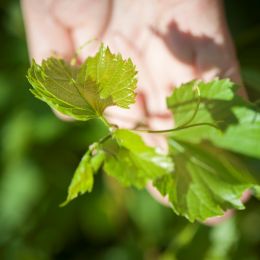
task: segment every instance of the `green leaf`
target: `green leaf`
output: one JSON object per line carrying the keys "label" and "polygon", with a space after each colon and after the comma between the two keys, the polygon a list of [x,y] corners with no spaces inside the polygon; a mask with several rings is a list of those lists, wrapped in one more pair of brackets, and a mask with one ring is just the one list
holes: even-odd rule
{"label": "green leaf", "polygon": [[103,148],[107,153],[104,165],[104,169],[108,175],[110,175],[114,177],[124,185],[127,186],[134,186],[138,188],[144,188],[149,180],[154,180],[161,176],[170,174],[173,170],[173,164],[171,159],[167,156],[159,153],[153,148],[146,146],[141,137],[136,134],[127,130],[121,130],[116,130],[114,134],[114,142],[108,147]]}
{"label": "green leaf", "polygon": [[109,48],[107,48],[102,44],[100,48],[98,53],[93,57],[88,58],[82,67],[80,74],[81,78],[89,78],[93,81],[98,85],[99,92],[101,99],[107,100],[111,100],[112,104],[116,105],[123,108],[128,108],[130,104],[135,103],[135,90],[137,86],[136,71],[135,67],[130,59],[124,60],[120,54],[115,55],[110,52]]}
{"label": "green leaf", "polygon": [[250,156],[260,158],[260,147],[258,144],[260,140],[260,115],[256,106],[245,101],[234,93],[237,88],[235,84],[228,80],[216,80],[206,83],[198,81],[193,81],[183,85],[179,88],[174,90],[172,96],[168,98],[167,103],[172,112],[177,127],[182,125],[189,121],[193,114],[198,102],[198,97],[194,90],[194,86],[198,87],[200,91],[200,104],[197,114],[189,124],[206,123],[210,123],[218,126],[223,131],[207,126],[199,126],[185,129],[172,133],[175,139],[187,141],[194,143],[198,143],[202,140],[209,140],[217,146],[223,148]]}
{"label": "green leaf", "polygon": [[191,221],[198,220],[204,221],[206,219],[213,216],[223,215],[224,211],[230,208],[243,209],[244,207],[240,199],[244,191],[250,188],[259,189],[259,186],[244,166],[229,154],[220,149],[208,144],[190,144],[185,142],[175,141],[172,139],[169,141],[171,153],[173,157],[175,168],[174,174],[164,176],[153,183],[161,193],[168,196],[174,210],[179,215],[184,216]]}
{"label": "green leaf", "polygon": [[33,87],[31,91],[35,96],[45,102],[50,106],[55,109],[78,120],[86,120],[97,117],[94,109],[90,105],[81,95],[77,87],[76,81],[76,77],[78,72],[78,68],[69,65],[63,60],[54,58],[50,58],[46,60],[43,60],[41,66],[40,66],[33,60],[27,76],[29,81]]}
{"label": "green leaf", "polygon": [[124,108],[128,108],[130,104],[135,103],[136,76],[136,71],[134,66],[130,59],[126,60],[122,59],[121,55],[112,54],[109,49],[102,44],[97,54],[93,57],[88,57],[82,66],[73,66],[61,59],[57,59],[52,57],[44,60],[40,66],[33,60],[30,68],[29,68],[27,77],[32,86],[31,92],[38,98],[45,102],[53,108],[78,120],[87,120],[101,116],[106,108],[110,106],[116,105]]}
{"label": "green leaf", "polygon": [[90,162],[94,173],[98,172],[98,171],[102,165],[105,159],[105,153],[100,147],[95,151],[95,155],[93,156],[92,157]]}
{"label": "green leaf", "polygon": [[82,158],[75,172],[68,190],[68,195],[66,201],[61,204],[61,206],[66,206],[69,202],[77,197],[81,194],[81,195],[87,192],[91,192],[93,187],[94,182],[94,178],[93,176],[99,169],[104,160],[105,156],[103,151],[101,150],[97,150],[95,155],[93,157],[90,153],[89,149]]}

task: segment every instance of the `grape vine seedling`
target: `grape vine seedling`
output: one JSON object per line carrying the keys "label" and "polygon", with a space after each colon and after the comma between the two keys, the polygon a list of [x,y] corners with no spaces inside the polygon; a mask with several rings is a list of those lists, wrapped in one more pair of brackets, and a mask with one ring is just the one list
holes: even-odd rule
{"label": "grape vine seedling", "polygon": [[236,94],[237,86],[228,79],[215,79],[210,82],[205,82],[196,80],[186,83],[174,90],[171,96],[167,98],[167,106],[174,116],[175,128],[156,131],[147,129],[141,130],[151,134],[162,133],[167,133],[169,151],[167,155],[160,153],[155,149],[146,145],[138,134],[138,130],[120,129],[116,127],[112,127],[105,117],[104,111],[110,106],[117,106],[126,109],[135,102],[135,92],[137,85],[137,73],[135,67],[130,59],[124,60],[120,54],[113,54],[102,43],[95,57],[88,57],[82,65],[70,64],[61,59],[51,57],[45,60],[39,66],[34,60],[28,71],[28,79],[32,86],[31,91],[35,96],[45,102],[54,109],[77,120],[85,121],[95,118],[102,120],[109,130],[109,134],[90,146],[81,160],[69,186],[67,200],[61,205],[65,205],[79,195],[91,191],[94,184],[94,175],[101,168],[109,175],[114,177],[125,186],[131,186],[141,189],[145,188],[148,181],[152,181],[154,185],[162,195],[167,195],[175,213],[183,216],[191,221],[198,220],[202,221],[213,216],[223,215],[224,211],[230,208],[243,209],[245,205],[239,200],[245,190],[251,189],[253,194],[260,199],[260,186],[247,167],[238,160],[237,154],[260,158],[260,115],[256,105],[244,100]]}

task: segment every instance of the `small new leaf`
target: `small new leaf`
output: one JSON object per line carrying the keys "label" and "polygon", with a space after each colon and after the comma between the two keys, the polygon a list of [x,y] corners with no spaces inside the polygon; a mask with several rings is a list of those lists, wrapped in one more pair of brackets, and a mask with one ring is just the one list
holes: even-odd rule
{"label": "small new leaf", "polygon": [[90,153],[89,149],[82,158],[75,172],[70,185],[68,189],[68,195],[66,201],[61,204],[60,206],[64,206],[68,204],[70,201],[83,194],[87,192],[91,192],[93,187],[94,181],[94,176],[93,176],[99,169],[104,160],[104,152],[100,150],[99,149],[93,157]]}
{"label": "small new leaf", "polygon": [[111,53],[109,49],[102,44],[97,54],[93,57],[88,57],[82,66],[68,64],[66,61],[52,57],[44,60],[40,66],[33,60],[30,68],[29,68],[27,77],[32,86],[31,92],[38,98],[45,102],[54,109],[55,109],[78,120],[87,120],[102,116],[105,109],[109,106],[117,105],[118,107],[128,108],[130,104],[135,103],[136,76],[136,71],[134,66],[130,59],[126,60],[122,59],[121,55],[115,55]]}
{"label": "small new leaf", "polygon": [[105,151],[107,152],[106,158],[104,164],[104,169],[107,174],[113,176],[125,186],[133,186],[137,188],[144,188],[149,180],[154,180],[161,176],[170,174],[173,170],[173,163],[171,159],[167,156],[159,153],[153,148],[146,146],[141,137],[134,133],[130,131],[121,129],[114,132],[114,140],[113,144],[109,147],[105,147]]}
{"label": "small new leaf", "polygon": [[163,195],[167,195],[175,212],[179,215],[184,216],[191,221],[198,220],[203,221],[210,217],[214,216],[223,215],[225,210],[230,208],[243,209],[244,207],[240,199],[244,191],[250,188],[257,190],[259,186],[243,165],[240,164],[234,157],[227,153],[208,144],[189,144],[185,142],[177,142],[172,139],[169,143],[175,166],[175,174],[164,176],[153,183]]}

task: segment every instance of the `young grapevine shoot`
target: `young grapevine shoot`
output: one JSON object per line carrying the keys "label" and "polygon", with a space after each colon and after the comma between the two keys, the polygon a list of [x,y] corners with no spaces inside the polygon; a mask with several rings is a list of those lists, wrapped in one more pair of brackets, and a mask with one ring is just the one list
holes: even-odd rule
{"label": "young grapevine shoot", "polygon": [[34,60],[28,71],[28,79],[32,86],[31,91],[35,97],[45,102],[52,108],[77,120],[86,121],[95,118],[102,120],[107,127],[109,134],[90,146],[82,158],[75,172],[68,190],[67,200],[61,205],[65,205],[78,196],[87,192],[91,192],[94,184],[94,175],[102,168],[104,172],[115,178],[123,185],[144,189],[148,181],[152,181],[154,185],[163,196],[167,195],[174,212],[185,217],[191,221],[197,220],[202,221],[210,217],[222,215],[228,208],[243,209],[244,206],[240,199],[245,190],[250,189],[255,196],[260,198],[260,187],[253,175],[236,156],[240,154],[260,159],[260,114],[256,105],[244,100],[236,94],[237,86],[228,79],[215,79],[210,82],[206,82],[195,80],[184,84],[174,90],[171,96],[167,98],[167,106],[174,116],[175,128],[156,131],[150,130],[139,130],[152,134],[167,133],[168,147],[168,155],[161,154],[154,148],[147,146],[138,134],[138,130],[120,129],[110,124],[105,117],[104,111],[110,106],[116,106],[127,109],[135,101],[137,82],[137,74],[135,66],[130,59],[124,60],[120,54],[113,54],[102,43],[95,57],[88,57],[82,65],[67,62],[62,59],[51,57],[45,60],[39,66]]}

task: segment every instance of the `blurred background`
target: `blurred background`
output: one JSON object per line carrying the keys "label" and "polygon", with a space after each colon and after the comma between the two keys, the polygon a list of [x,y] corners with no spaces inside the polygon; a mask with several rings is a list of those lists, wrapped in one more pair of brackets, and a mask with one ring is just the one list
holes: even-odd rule
{"label": "blurred background", "polygon": [[[96,176],[94,191],[77,199],[64,208],[57,207],[66,197],[67,189],[74,170],[88,145],[102,136],[105,131],[99,123],[95,121],[84,123],[60,121],[43,102],[36,100],[28,91],[29,85],[25,77],[29,64],[25,35],[19,1],[15,0],[0,0],[0,7],[0,210],[0,259],[21,260],[73,259],[77,260],[86,259],[120,260],[135,259],[158,259],[163,260],[186,259],[240,259],[253,260],[260,259],[260,203],[252,198],[247,204],[247,210],[239,212],[232,218],[218,226],[210,227],[198,223],[192,224],[182,218],[175,215],[171,210],[160,205],[146,193],[130,189],[124,189],[114,181],[100,174]],[[228,21],[236,46],[241,66],[243,79],[251,100],[260,99],[260,0],[225,0]],[[260,173],[260,161],[244,158],[250,166]]]}

